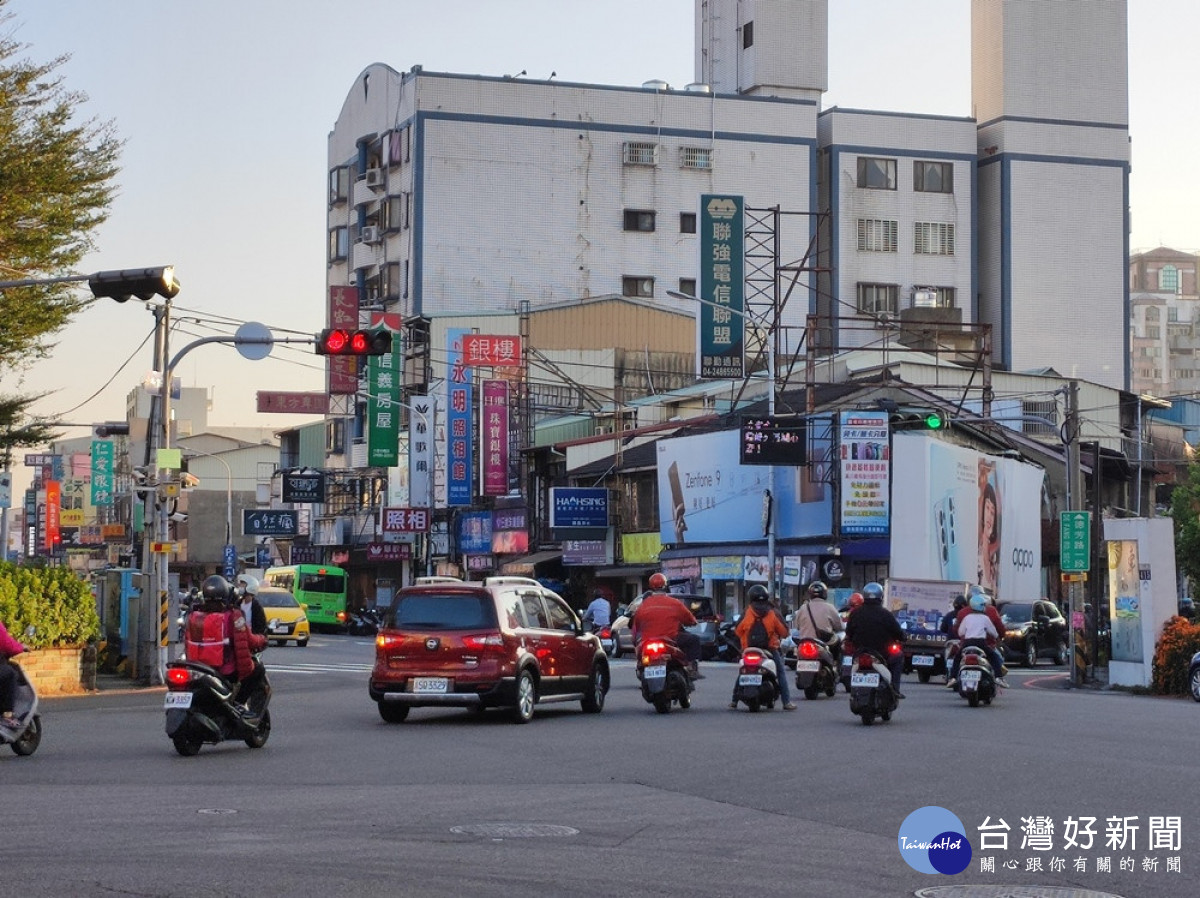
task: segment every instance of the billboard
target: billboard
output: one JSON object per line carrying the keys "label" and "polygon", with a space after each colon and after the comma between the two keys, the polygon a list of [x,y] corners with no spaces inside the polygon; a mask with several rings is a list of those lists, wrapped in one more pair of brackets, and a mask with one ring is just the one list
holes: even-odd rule
{"label": "billboard", "polygon": [[1044,469],[1014,459],[1000,458],[918,434],[895,433],[892,442],[893,461],[891,506],[896,525],[892,529],[890,569],[893,576],[902,578],[963,581],[982,584],[1000,600],[1029,600],[1041,597],[1041,517]]}
{"label": "billboard", "polygon": [[698,316],[699,340],[699,376],[703,378],[742,378],[744,374],[743,344],[744,338],[744,201],[742,196],[701,195],[700,208],[700,297],[704,302]]}
{"label": "billboard", "polygon": [[772,468],[739,464],[741,438],[740,429],[660,440],[657,444],[660,540],[671,544],[760,540],[764,537],[763,514],[764,492],[770,489],[774,498],[775,532],[779,538],[825,537],[832,534],[832,496],[828,485],[823,482],[831,444],[824,428],[816,428],[811,441],[813,464],[808,467]]}

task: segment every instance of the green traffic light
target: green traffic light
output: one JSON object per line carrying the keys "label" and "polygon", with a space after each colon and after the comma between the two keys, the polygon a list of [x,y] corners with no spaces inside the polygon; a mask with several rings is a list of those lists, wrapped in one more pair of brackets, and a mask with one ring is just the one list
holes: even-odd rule
{"label": "green traffic light", "polygon": [[943,428],[945,423],[943,418],[939,412],[928,412],[924,419],[925,426],[929,429],[939,429]]}

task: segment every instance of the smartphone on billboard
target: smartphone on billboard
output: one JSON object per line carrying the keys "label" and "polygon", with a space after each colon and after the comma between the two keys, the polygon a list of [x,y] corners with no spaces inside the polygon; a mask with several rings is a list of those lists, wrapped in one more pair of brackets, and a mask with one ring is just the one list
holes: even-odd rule
{"label": "smartphone on billboard", "polygon": [[686,507],[677,462],[672,462],[668,469],[668,479],[671,492],[672,512],[676,542],[684,542],[684,534],[687,530],[687,524],[685,518]]}

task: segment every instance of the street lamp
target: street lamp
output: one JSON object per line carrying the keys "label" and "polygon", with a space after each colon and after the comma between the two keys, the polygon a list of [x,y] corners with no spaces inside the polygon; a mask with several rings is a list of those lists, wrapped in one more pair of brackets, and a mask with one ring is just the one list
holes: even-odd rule
{"label": "street lamp", "polygon": [[[763,502],[767,507],[767,517],[768,589],[771,595],[775,596],[776,522],[776,512],[774,505],[775,465],[769,465],[767,472],[768,490]],[[776,404],[776,387],[775,322],[771,322],[767,335],[767,347],[768,417],[774,417]],[[760,324],[758,320],[745,311],[678,291],[668,290],[667,295],[674,298],[692,301],[719,309],[738,316],[750,324]]]}

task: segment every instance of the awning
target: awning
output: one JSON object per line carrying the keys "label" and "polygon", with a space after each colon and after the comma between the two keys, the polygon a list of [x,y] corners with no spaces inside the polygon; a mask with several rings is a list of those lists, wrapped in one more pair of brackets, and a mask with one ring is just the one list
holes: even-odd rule
{"label": "awning", "polygon": [[598,568],[593,575],[599,578],[624,578],[633,577],[640,578],[649,573],[660,569],[658,564],[629,564],[602,568]]}
{"label": "awning", "polygon": [[562,558],[562,550],[548,550],[527,555],[502,563],[500,567],[500,574],[519,575],[532,575],[537,564]]}

